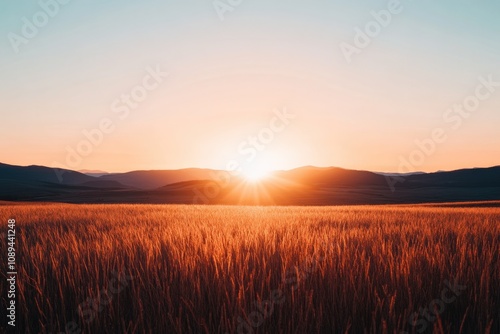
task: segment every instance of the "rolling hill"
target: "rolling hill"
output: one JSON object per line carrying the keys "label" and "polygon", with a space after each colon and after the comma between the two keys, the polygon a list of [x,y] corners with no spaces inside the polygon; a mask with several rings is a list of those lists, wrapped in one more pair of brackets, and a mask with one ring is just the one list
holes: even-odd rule
{"label": "rolling hill", "polygon": [[428,203],[500,200],[500,167],[465,169],[446,172],[387,175],[366,171],[351,170],[335,167],[320,168],[309,166],[286,171],[275,171],[267,178],[257,183],[249,182],[240,177],[217,178],[217,175],[229,175],[225,172],[206,169],[195,169],[138,171],[92,176],[77,172],[40,166],[19,166],[0,164],[0,200],[13,201],[35,201],[81,203],[162,203],[217,204],[280,205],[340,205],[363,204]]}

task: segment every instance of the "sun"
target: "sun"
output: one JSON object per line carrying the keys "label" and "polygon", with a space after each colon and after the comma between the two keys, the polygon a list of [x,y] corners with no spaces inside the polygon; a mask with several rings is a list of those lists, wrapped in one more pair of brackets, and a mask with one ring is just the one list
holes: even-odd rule
{"label": "sun", "polygon": [[257,182],[262,180],[269,176],[270,171],[268,169],[256,167],[252,167],[254,168],[249,168],[243,171],[243,175],[247,181],[253,182]]}

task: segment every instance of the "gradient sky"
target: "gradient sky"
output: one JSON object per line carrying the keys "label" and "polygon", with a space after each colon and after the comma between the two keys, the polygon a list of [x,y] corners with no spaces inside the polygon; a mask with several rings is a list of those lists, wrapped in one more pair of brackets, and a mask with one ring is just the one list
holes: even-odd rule
{"label": "gradient sky", "polygon": [[[74,169],[98,169],[116,172],[140,169],[175,169],[189,167],[225,168],[230,160],[276,169],[288,169],[305,165],[330,166],[379,171],[399,171],[402,159],[418,159],[416,140],[430,139],[433,129],[442,128],[448,139],[436,145],[436,150],[408,169],[429,171],[500,165],[500,87],[460,124],[445,121],[443,116],[448,108],[474,94],[480,76],[493,78],[500,83],[500,3],[492,1],[401,1],[402,9],[349,64],[341,53],[340,42],[353,43],[356,27],[363,29],[373,18],[370,12],[387,9],[389,1],[280,1],[244,0],[220,20],[211,0],[153,1],[72,1],[66,4],[16,53],[10,44],[9,33],[22,35],[23,17],[31,18],[42,9],[37,1],[4,1],[0,3],[0,96],[1,123],[0,162],[23,165],[35,164]],[[112,109],[113,102],[142,82],[148,68],[158,66],[170,75],[122,120]],[[246,139],[269,125],[274,110],[285,108],[296,117],[250,162],[237,149]],[[77,163],[68,165],[67,147],[74,149],[85,138],[81,131],[96,128],[105,117],[113,122],[114,130]]]}

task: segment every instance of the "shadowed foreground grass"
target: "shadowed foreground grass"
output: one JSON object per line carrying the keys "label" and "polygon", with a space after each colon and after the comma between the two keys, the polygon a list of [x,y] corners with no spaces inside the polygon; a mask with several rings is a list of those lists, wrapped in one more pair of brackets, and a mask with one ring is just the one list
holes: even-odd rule
{"label": "shadowed foreground grass", "polygon": [[[279,333],[417,333],[500,333],[500,208],[460,208],[409,206],[319,207],[248,207],[226,206],[26,204],[0,206],[1,232],[5,232],[8,218],[16,218],[18,279],[17,312],[17,331],[24,333]],[[6,307],[6,274],[2,270],[1,289],[2,310]],[[1,255],[7,252],[5,239],[0,246]]]}

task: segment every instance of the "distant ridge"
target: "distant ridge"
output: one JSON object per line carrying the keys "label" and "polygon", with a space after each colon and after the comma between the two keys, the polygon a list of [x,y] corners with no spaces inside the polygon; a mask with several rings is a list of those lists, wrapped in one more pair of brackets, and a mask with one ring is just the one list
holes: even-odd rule
{"label": "distant ridge", "polygon": [[17,166],[0,163],[0,201],[23,201],[89,203],[166,203],[211,204],[284,205],[338,205],[428,203],[482,201],[500,200],[500,167],[462,169],[453,171],[428,173],[421,172],[404,174],[392,173],[382,173],[345,169],[337,167],[321,167],[307,166],[285,171],[275,171],[266,179],[259,183],[250,183],[240,177],[221,178],[220,175],[229,175],[224,171],[195,168],[172,170],[133,171],[125,173],[115,173],[96,176],[74,171],[35,165],[29,166]]}
{"label": "distant ridge", "polygon": [[95,179],[82,173],[70,170],[46,167],[37,165],[23,166],[10,165],[2,163],[0,163],[0,179],[19,180],[26,180],[41,181],[55,183],[60,183],[70,185],[72,185],[95,180]]}
{"label": "distant ridge", "polygon": [[117,173],[104,175],[98,178],[101,180],[109,180],[116,181],[131,187],[141,189],[154,189],[173,183],[195,180],[210,179],[211,177],[216,171],[208,169],[192,168],[187,169],[171,170],[149,170],[134,171],[123,173]]}
{"label": "distant ridge", "polygon": [[79,172],[86,175],[91,176],[98,177],[100,176],[109,174],[108,172],[99,170],[80,170],[77,172]]}

